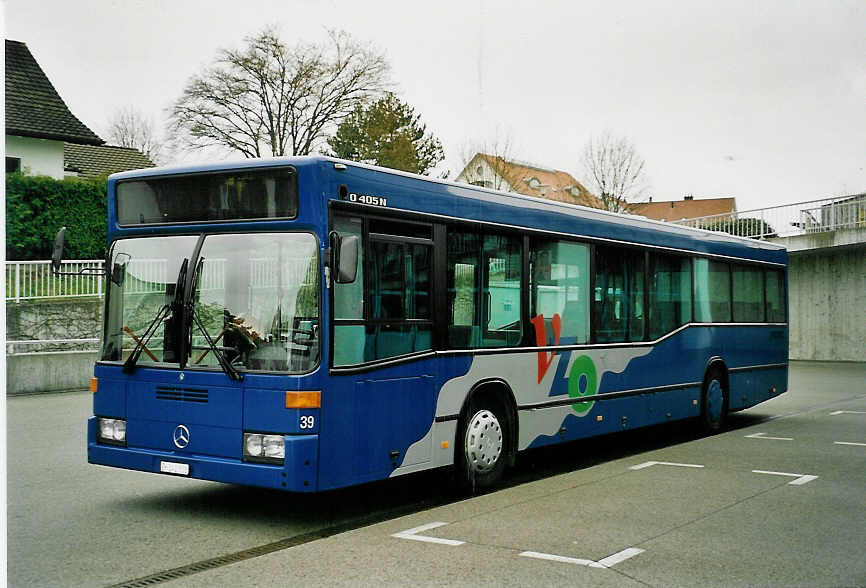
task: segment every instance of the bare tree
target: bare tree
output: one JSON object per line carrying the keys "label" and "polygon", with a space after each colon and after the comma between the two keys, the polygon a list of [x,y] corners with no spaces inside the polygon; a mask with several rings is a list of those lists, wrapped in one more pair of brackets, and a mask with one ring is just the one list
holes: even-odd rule
{"label": "bare tree", "polygon": [[642,196],[646,188],[646,178],[644,172],[645,163],[629,140],[623,137],[615,137],[608,131],[597,138],[590,138],[583,151],[583,165],[585,177],[589,179],[590,187],[602,202],[606,211],[623,212],[627,210],[628,202],[638,199]]}
{"label": "bare tree", "polygon": [[506,190],[510,189],[512,179],[508,178],[508,162],[514,160],[514,149],[511,134],[497,132],[493,137],[485,141],[467,143],[462,149],[460,155],[462,170],[455,180],[475,185],[479,185],[498,190]]}
{"label": "bare tree", "polygon": [[245,47],[239,50],[220,50],[213,64],[200,73],[191,77],[181,95],[171,108],[170,128],[180,148],[197,149],[215,146],[242,153],[246,157],[305,155],[313,152],[340,121],[373,96],[377,96],[388,87],[389,65],[384,55],[371,47],[358,42],[345,32],[330,31],[328,40],[321,44],[301,42],[291,48],[283,43],[271,27],[247,39]]}
{"label": "bare tree", "polygon": [[159,163],[163,149],[162,141],[158,138],[154,125],[153,120],[145,115],[139,110],[131,106],[127,106],[116,110],[109,120],[108,125],[107,137],[109,142],[118,146],[137,149],[147,156],[153,163]]}

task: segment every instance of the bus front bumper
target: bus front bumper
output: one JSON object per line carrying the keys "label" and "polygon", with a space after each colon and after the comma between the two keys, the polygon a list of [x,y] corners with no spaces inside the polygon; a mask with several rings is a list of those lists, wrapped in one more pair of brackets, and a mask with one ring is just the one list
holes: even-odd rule
{"label": "bus front bumper", "polygon": [[181,477],[270,488],[298,492],[315,492],[317,488],[317,475],[318,435],[285,436],[285,459],[282,465],[247,462],[235,459],[151,449],[123,447],[95,442],[95,418],[89,422],[88,463]]}

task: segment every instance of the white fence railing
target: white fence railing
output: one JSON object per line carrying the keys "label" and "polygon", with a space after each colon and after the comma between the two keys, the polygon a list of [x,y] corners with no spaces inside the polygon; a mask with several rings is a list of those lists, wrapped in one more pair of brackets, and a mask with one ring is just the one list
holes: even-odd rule
{"label": "white fence railing", "polygon": [[[103,296],[104,278],[100,275],[53,275],[50,261],[6,261],[6,302],[61,297],[99,297]],[[249,263],[249,288],[270,288],[282,285],[295,285],[314,282],[318,267],[305,258],[279,263],[273,258],[252,258]],[[169,276],[169,262],[165,259],[135,259],[128,262],[124,287],[126,294],[145,294],[153,292],[165,292],[165,284],[176,280],[176,275]],[[225,290],[227,259],[213,258],[205,261],[199,286],[203,290]],[[103,260],[72,260],[62,262],[60,273],[76,273],[86,268],[102,271],[104,264]],[[172,272],[177,273],[176,265],[172,265]]]}
{"label": "white fence railing", "polygon": [[[5,266],[6,276],[6,301],[19,302],[23,300],[59,297],[75,297],[102,296],[103,280],[100,275],[55,275],[51,273],[51,261],[6,261]],[[71,260],[62,262],[60,272],[75,273],[87,268],[101,272],[105,263],[101,260]]]}
{"label": "white fence railing", "polygon": [[673,222],[681,225],[725,232],[739,236],[763,239],[767,238],[792,236],[843,229],[866,229],[866,194],[854,195],[821,199],[792,204],[682,220]]}
{"label": "white fence railing", "polygon": [[57,351],[98,351],[99,338],[80,338],[76,339],[60,339],[38,340],[6,340],[6,355],[16,355],[28,353],[41,353]]}

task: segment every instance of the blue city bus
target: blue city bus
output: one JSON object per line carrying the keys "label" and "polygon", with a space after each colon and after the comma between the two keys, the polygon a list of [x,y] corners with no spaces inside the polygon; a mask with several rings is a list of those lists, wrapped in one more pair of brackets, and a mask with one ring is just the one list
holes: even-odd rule
{"label": "blue city bus", "polygon": [[775,397],[787,389],[788,346],[786,249],[763,242],[317,156],[125,172],[108,177],[108,240],[104,333],[92,383],[93,415],[88,422],[88,461],[93,464],[299,492],[321,491],[452,465],[464,483],[485,488],[497,482],[518,451],[691,418],[709,433],[723,428],[727,415]]}

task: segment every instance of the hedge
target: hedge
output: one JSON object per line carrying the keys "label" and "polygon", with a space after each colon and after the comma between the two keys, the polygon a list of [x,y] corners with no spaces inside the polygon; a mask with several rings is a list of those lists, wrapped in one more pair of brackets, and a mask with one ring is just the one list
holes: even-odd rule
{"label": "hedge", "polygon": [[714,222],[700,225],[699,228],[713,231],[729,233],[733,235],[750,237],[751,238],[774,238],[778,236],[774,228],[768,223],[761,219],[748,217],[744,217],[733,220],[718,220]]}
{"label": "hedge", "polygon": [[50,259],[56,232],[63,226],[67,227],[64,259],[97,259],[103,256],[106,243],[106,186],[104,180],[88,180],[73,178],[58,180],[43,176],[26,176],[19,173],[6,174],[6,260],[41,260]]}

